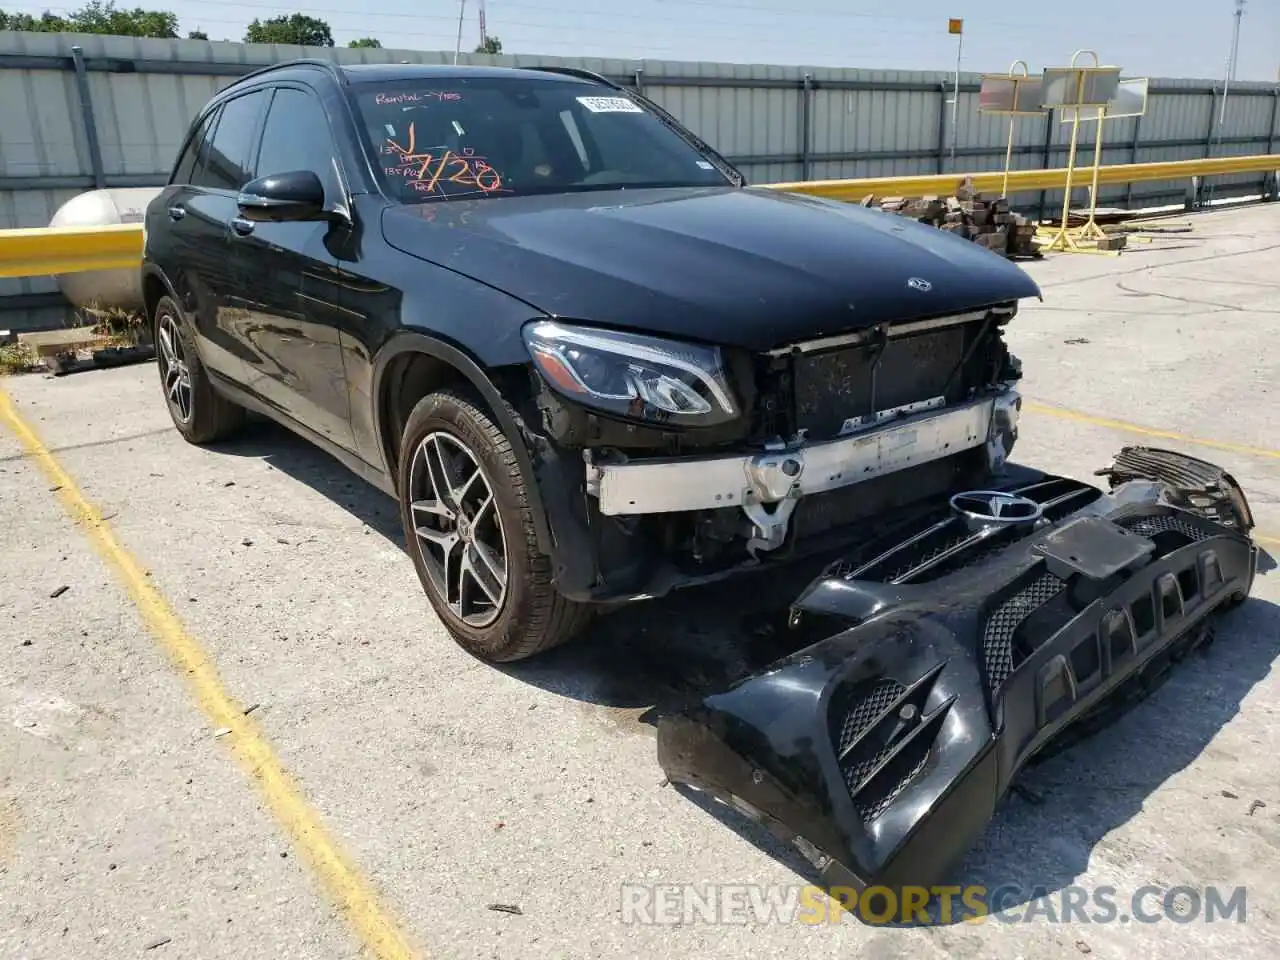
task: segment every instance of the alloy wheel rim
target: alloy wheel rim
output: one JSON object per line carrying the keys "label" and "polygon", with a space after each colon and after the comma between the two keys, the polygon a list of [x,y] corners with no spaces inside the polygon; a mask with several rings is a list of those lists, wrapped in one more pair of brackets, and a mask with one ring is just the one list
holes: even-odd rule
{"label": "alloy wheel rim", "polygon": [[434,589],[458,619],[474,628],[486,628],[500,616],[506,597],[508,580],[506,539],[492,489],[477,456],[458,438],[446,432],[431,432],[420,443],[414,453],[409,478],[410,509],[417,546]]}
{"label": "alloy wheel rim", "polygon": [[158,330],[159,354],[162,367],[162,380],[166,398],[181,422],[186,423],[191,419],[193,406],[190,372],[175,318],[166,314],[159,319]]}

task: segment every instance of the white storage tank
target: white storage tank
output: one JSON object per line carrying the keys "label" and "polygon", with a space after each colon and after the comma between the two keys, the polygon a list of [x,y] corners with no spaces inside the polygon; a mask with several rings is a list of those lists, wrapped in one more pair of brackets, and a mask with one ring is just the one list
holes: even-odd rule
{"label": "white storage tank", "polygon": [[[147,204],[164,189],[160,187],[95,189],[74,197],[57,210],[50,222],[50,227],[83,226],[101,226],[142,222]],[[63,294],[73,305],[81,308],[94,304],[104,308],[116,308],[141,311],[144,302],[139,268],[82,272],[58,275],[56,279]]]}

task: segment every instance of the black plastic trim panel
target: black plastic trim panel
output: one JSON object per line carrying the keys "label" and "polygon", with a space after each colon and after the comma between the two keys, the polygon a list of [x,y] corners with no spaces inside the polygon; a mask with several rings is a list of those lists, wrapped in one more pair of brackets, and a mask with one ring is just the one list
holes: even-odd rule
{"label": "black plastic trim panel", "polygon": [[1248,596],[1256,570],[1256,549],[1246,533],[1247,504],[1233,480],[1217,494],[1234,509],[1183,510],[1190,489],[1152,477],[1124,480],[1108,493],[1066,478],[1041,476],[1014,489],[1056,504],[1047,523],[1002,532],[998,540],[980,539],[953,553],[944,573],[932,578],[909,574],[936,555],[927,542],[946,517],[926,513],[896,535],[896,544],[869,544],[858,557],[834,564],[800,596],[793,609],[793,621],[830,622],[832,635],[658,722],[658,757],[670,780],[703,789],[772,829],[810,858],[828,884],[926,886],[943,879],[983,829],[1020,768],[1079,720],[1092,717],[1130,682],[1204,639],[1213,613]]}

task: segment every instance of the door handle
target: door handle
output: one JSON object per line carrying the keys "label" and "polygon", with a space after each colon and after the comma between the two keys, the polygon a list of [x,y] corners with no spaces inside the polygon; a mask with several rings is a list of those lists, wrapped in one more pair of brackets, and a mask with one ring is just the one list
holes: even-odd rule
{"label": "door handle", "polygon": [[167,211],[170,218],[175,221],[180,220],[185,217],[186,213],[185,208],[180,205],[169,206],[168,211]]}
{"label": "door handle", "polygon": [[231,222],[232,229],[238,236],[247,236],[253,232],[255,223],[243,217],[236,217]]}

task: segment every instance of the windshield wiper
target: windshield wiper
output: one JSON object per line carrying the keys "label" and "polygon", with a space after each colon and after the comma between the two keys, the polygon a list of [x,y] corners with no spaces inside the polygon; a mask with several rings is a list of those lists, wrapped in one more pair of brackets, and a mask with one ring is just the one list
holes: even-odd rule
{"label": "windshield wiper", "polygon": [[725,188],[713,184],[672,180],[670,181],[623,181],[586,184],[574,184],[525,187],[514,192],[511,196],[524,196],[569,193],[640,190],[673,189],[699,189],[704,190]]}
{"label": "windshield wiper", "polygon": [[745,176],[725,158],[663,108],[636,90],[619,87],[631,97],[647,108],[666,126],[701,153],[724,175],[737,187],[745,186],[746,182]]}

